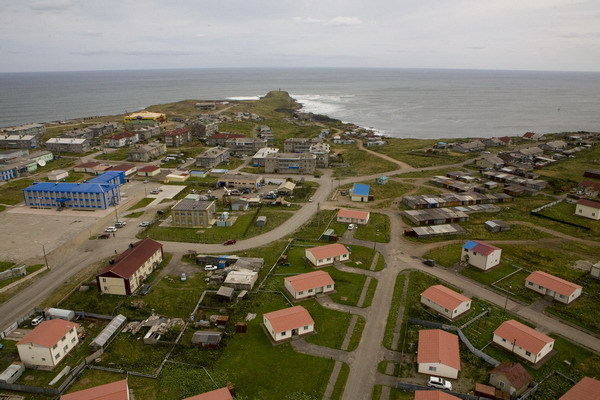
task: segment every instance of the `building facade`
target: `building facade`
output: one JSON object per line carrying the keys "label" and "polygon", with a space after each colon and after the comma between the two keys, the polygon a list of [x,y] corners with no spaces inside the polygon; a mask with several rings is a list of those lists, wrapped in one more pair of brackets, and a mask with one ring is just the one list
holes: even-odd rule
{"label": "building facade", "polygon": [[148,144],[135,144],[130,146],[127,159],[130,161],[147,162],[160,157],[166,154],[166,145],[163,143],[152,143]]}
{"label": "building facade", "polygon": [[496,247],[480,241],[469,241],[462,246],[461,261],[466,262],[470,265],[485,271],[492,268],[500,263],[502,250]]}
{"label": "building facade", "polygon": [[263,323],[265,328],[274,342],[280,342],[291,339],[298,336],[303,336],[314,332],[314,321],[306,309],[301,306],[297,306],[263,314]]}
{"label": "building facade", "polygon": [[205,151],[196,157],[196,166],[207,168],[214,168],[220,164],[225,162],[229,162],[230,158],[231,150],[225,147],[215,147]]}
{"label": "building facade", "polygon": [[321,267],[329,265],[332,265],[337,262],[342,262],[349,261],[351,252],[343,245],[338,243],[310,248],[305,250],[305,257],[314,267]]}
{"label": "building facade", "polygon": [[322,271],[315,271],[306,273],[284,278],[284,286],[288,293],[292,296],[294,300],[301,300],[307,298],[313,297],[320,294],[325,294],[333,292],[335,289],[335,284],[329,273]]}
{"label": "building facade", "polygon": [[26,149],[37,148],[39,145],[39,137],[34,135],[0,135],[0,148],[17,149]]}
{"label": "building facade", "polygon": [[37,182],[23,190],[24,201],[27,206],[35,208],[50,208],[55,207],[62,208],[85,209],[91,210],[96,209],[105,209],[120,203],[121,197],[119,185],[114,184],[92,183],[67,183]]}
{"label": "building facade", "polygon": [[73,349],[79,342],[77,331],[79,324],[61,319],[45,320],[37,326],[20,340],[16,346],[22,363],[27,367],[32,368],[52,369],[62,361]]}
{"label": "building facade", "polygon": [[535,364],[546,356],[552,351],[555,340],[536,330],[514,320],[509,320],[502,323],[493,333],[493,343],[534,364]]}
{"label": "building facade", "polygon": [[210,226],[216,218],[216,201],[199,201],[187,199],[183,199],[172,208],[172,226],[191,228],[204,228]]}
{"label": "building facade", "polygon": [[80,153],[85,153],[91,150],[91,145],[90,140],[86,139],[74,138],[52,138],[45,142],[46,149],[53,152]]}
{"label": "building facade", "polygon": [[314,174],[316,167],[316,157],[314,154],[306,153],[276,153],[265,156],[264,161],[265,173],[299,174]]}

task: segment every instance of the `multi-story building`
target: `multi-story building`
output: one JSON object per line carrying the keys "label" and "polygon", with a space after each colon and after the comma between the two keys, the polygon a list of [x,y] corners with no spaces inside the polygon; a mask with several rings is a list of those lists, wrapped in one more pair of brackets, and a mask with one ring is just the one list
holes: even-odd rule
{"label": "multi-story building", "polygon": [[316,167],[316,155],[308,153],[277,153],[268,155],[264,158],[265,166],[265,173],[283,173],[287,174],[291,173],[298,174],[314,174]]}
{"label": "multi-story building", "polygon": [[38,325],[18,342],[16,346],[22,363],[28,368],[52,369],[62,361],[75,347],[79,342],[77,331],[79,324],[61,319],[54,319],[44,321]]}
{"label": "multi-story building", "polygon": [[46,129],[45,125],[36,123],[28,124],[18,126],[10,127],[3,129],[6,134],[13,135],[28,135],[41,136],[46,133]]}
{"label": "multi-story building", "polygon": [[221,147],[216,147],[207,150],[201,154],[196,157],[196,166],[199,166],[207,168],[213,168],[220,164],[224,162],[229,162],[231,150],[229,148]]}
{"label": "multi-story building", "polygon": [[245,135],[229,133],[216,133],[209,136],[208,135],[207,141],[207,145],[210,146],[225,146],[226,141],[230,139],[239,138],[246,138],[246,136]]}
{"label": "multi-story building", "polygon": [[127,159],[131,161],[147,162],[160,157],[166,154],[166,145],[163,143],[152,143],[148,144],[135,144],[130,146]]}
{"label": "multi-story building", "polygon": [[277,148],[269,147],[265,147],[260,149],[253,155],[252,160],[252,166],[257,167],[264,167],[265,164],[264,159],[267,155],[272,154],[278,153],[279,149]]}
{"label": "multi-story building", "polygon": [[218,124],[210,119],[199,119],[194,121],[190,125],[190,129],[193,137],[198,137],[196,138],[204,139],[214,134],[218,131]]}
{"label": "multi-story building", "polygon": [[330,145],[326,143],[316,143],[310,146],[309,153],[316,155],[316,166],[319,168],[327,168],[329,165],[329,161]]}
{"label": "multi-story building", "polygon": [[117,134],[112,136],[107,139],[106,146],[113,148],[118,148],[125,147],[138,142],[139,141],[139,137],[138,133],[134,132],[122,132],[124,133]]}
{"label": "multi-story building", "polygon": [[255,189],[259,187],[263,181],[262,176],[256,175],[240,175],[226,174],[218,178],[217,184],[218,186],[230,188],[248,188]]}
{"label": "multi-story building", "polygon": [[37,182],[27,188],[23,189],[25,204],[30,207],[39,208],[48,208],[55,207],[93,210],[94,209],[105,209],[117,204],[120,202],[120,190],[119,185],[115,184],[101,183],[65,183]]}
{"label": "multi-story building", "polygon": [[266,146],[267,141],[265,139],[253,138],[249,138],[246,137],[242,138],[230,138],[225,141],[225,147],[230,148],[233,154],[244,155],[254,155],[257,151]]}
{"label": "multi-story building", "polygon": [[172,208],[172,225],[177,227],[196,228],[204,228],[210,226],[216,218],[216,201],[198,201],[190,199],[183,199]]}
{"label": "multi-story building", "polygon": [[320,143],[323,143],[323,140],[319,138],[290,138],[285,140],[284,141],[284,152],[289,153],[304,153],[309,152],[312,145]]}
{"label": "multi-story building", "polygon": [[179,147],[188,143],[192,141],[192,136],[191,131],[187,128],[178,128],[164,133],[164,140],[167,147]]}
{"label": "multi-story building", "polygon": [[19,149],[26,149],[35,148],[39,146],[39,137],[34,135],[0,135],[0,148]]}
{"label": "multi-story building", "polygon": [[134,132],[138,134],[140,140],[148,140],[152,138],[160,135],[161,130],[159,125],[149,125],[147,126],[135,126],[134,128]]}
{"label": "multi-story building", "polygon": [[83,153],[88,152],[91,148],[91,144],[88,139],[78,138],[50,138],[45,144],[47,150],[55,152],[78,153]]}

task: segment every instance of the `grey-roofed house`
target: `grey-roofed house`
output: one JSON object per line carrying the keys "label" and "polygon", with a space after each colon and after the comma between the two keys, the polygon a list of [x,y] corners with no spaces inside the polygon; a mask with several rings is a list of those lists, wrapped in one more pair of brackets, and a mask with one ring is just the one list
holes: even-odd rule
{"label": "grey-roofed house", "polygon": [[231,301],[234,295],[234,289],[230,287],[224,286],[220,286],[216,293],[217,298],[221,300]]}
{"label": "grey-roofed house", "polygon": [[480,151],[485,149],[485,145],[482,142],[478,141],[473,141],[465,143],[460,143],[456,145],[452,148],[453,150],[454,151],[463,153],[474,152]]}
{"label": "grey-roofed house", "polygon": [[222,340],[223,333],[219,331],[198,331],[193,334],[192,339],[192,345],[201,347],[206,348],[217,348]]}
{"label": "grey-roofed house", "polygon": [[207,227],[213,224],[216,218],[216,203],[214,200],[210,201],[199,201],[188,199],[183,199],[172,208],[172,226],[178,227],[197,228],[202,228]]}

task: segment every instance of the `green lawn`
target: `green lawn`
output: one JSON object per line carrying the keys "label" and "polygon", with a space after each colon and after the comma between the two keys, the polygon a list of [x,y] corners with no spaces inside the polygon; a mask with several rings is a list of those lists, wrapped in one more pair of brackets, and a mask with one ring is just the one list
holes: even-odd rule
{"label": "green lawn", "polygon": [[153,198],[149,198],[145,197],[147,198],[143,198],[140,200],[135,204],[127,209],[127,211],[146,207],[147,206],[155,200],[157,199]]}
{"label": "green lawn", "polygon": [[103,154],[98,155],[96,158],[100,160],[121,161],[123,161],[127,159],[129,149],[130,148],[126,147],[125,148],[121,148],[114,151],[110,151],[106,150],[107,151]]}
{"label": "green lawn", "polygon": [[543,215],[584,226],[589,228],[596,233],[600,233],[600,225],[594,220],[576,215],[575,213],[576,205],[574,204],[570,204],[565,201],[551,207],[546,208],[540,212]]}
{"label": "green lawn", "polygon": [[477,156],[477,154],[466,154],[442,151],[435,153],[429,153],[424,150],[429,148],[439,140],[429,139],[425,140],[419,139],[402,139],[386,138],[387,144],[383,146],[377,146],[372,148],[372,150],[385,154],[393,158],[407,163],[416,168],[458,163]]}
{"label": "green lawn", "polygon": [[0,272],[7,270],[11,268],[16,265],[14,262],[0,261]]}
{"label": "green lawn", "polygon": [[[335,282],[336,292],[330,295],[332,300],[338,303],[352,306],[356,306],[362,292],[366,280],[366,276],[358,274],[349,273],[337,270],[333,267],[329,267],[322,269],[329,273]],[[368,307],[371,301],[377,284],[377,280],[373,278],[367,293],[367,296],[362,307]]]}
{"label": "green lawn", "polygon": [[338,400],[342,398],[342,397],[350,370],[349,366],[345,363],[342,363],[342,366],[339,372],[338,377],[335,384],[334,390],[330,398],[332,400]]}
{"label": "green lawn", "polygon": [[587,274],[583,274],[579,279],[573,281],[583,287],[584,294],[572,303],[568,305],[563,304],[555,301],[546,311],[574,324],[582,327],[592,332],[600,332],[600,318],[593,312],[589,310],[596,310],[600,309],[600,281],[592,278]]}
{"label": "green lawn", "polygon": [[375,213],[371,213],[368,225],[358,225],[354,233],[354,238],[361,240],[373,241],[381,243],[388,243],[390,240],[390,224],[389,217],[385,214]]}
{"label": "green lawn", "polygon": [[9,182],[4,185],[0,186],[0,204],[14,205],[18,204],[23,201],[23,197],[22,190],[32,185],[34,181],[31,179],[24,178],[15,180]]}
{"label": "green lawn", "polygon": [[544,177],[548,177],[566,179],[576,182],[580,182],[583,178],[583,174],[586,169],[597,168],[600,162],[600,147],[596,142],[592,148],[575,153],[575,158],[569,158],[554,163],[537,171]]}
{"label": "green lawn", "polygon": [[140,212],[130,213],[126,215],[123,216],[126,218],[137,218],[143,215],[144,213],[144,211],[142,211]]}
{"label": "green lawn", "polygon": [[334,172],[334,176],[339,178],[384,173],[397,169],[397,165],[389,161],[383,159],[379,159],[375,162],[373,162],[373,156],[371,156],[366,152],[359,149],[355,143],[351,145],[333,145],[333,151],[341,156],[341,162],[351,165],[349,167],[335,168]]}
{"label": "green lawn", "polygon": [[309,343],[336,349],[340,349],[348,328],[352,314],[325,308],[318,304],[316,300],[309,300],[301,303],[302,306],[306,308],[315,322],[315,329],[317,334],[308,336],[306,339]]}
{"label": "green lawn", "polygon": [[335,221],[336,210],[321,210],[314,215],[311,219],[298,230],[292,234],[293,238],[304,240],[318,240],[326,229],[331,221]]}
{"label": "green lawn", "polygon": [[[370,194],[374,196],[374,201],[385,200],[390,200],[401,197],[409,191],[415,188],[415,186],[409,184],[403,183],[393,180],[389,180],[387,184],[381,185],[378,184],[374,181],[363,181],[358,183],[367,184],[371,186]],[[349,190],[352,188],[353,184],[348,184],[339,188]]]}
{"label": "green lawn", "polygon": [[394,177],[403,178],[426,178],[436,176],[445,176],[448,172],[459,171],[465,171],[465,169],[458,167],[448,167],[444,168],[425,170],[419,170],[396,174]]}
{"label": "green lawn", "polygon": [[[2,288],[22,279],[26,278],[26,276],[17,276],[19,277],[15,277],[8,279],[0,280],[0,288]],[[27,268],[27,274],[29,275],[45,267],[45,265],[43,264],[35,264],[37,265],[32,265]],[[0,271],[4,270],[0,266]]]}

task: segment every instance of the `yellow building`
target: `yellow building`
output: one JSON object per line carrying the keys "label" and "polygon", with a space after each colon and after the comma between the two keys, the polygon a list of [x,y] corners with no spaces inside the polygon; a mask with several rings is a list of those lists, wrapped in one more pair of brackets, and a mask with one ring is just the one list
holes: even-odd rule
{"label": "yellow building", "polygon": [[79,342],[77,332],[79,324],[61,319],[45,320],[25,336],[17,343],[17,348],[21,361],[27,367],[46,369],[51,369],[59,363]]}
{"label": "yellow building", "polygon": [[139,121],[148,121],[161,122],[166,120],[166,115],[162,113],[157,113],[144,111],[133,113],[123,118],[125,124],[132,122]]}

